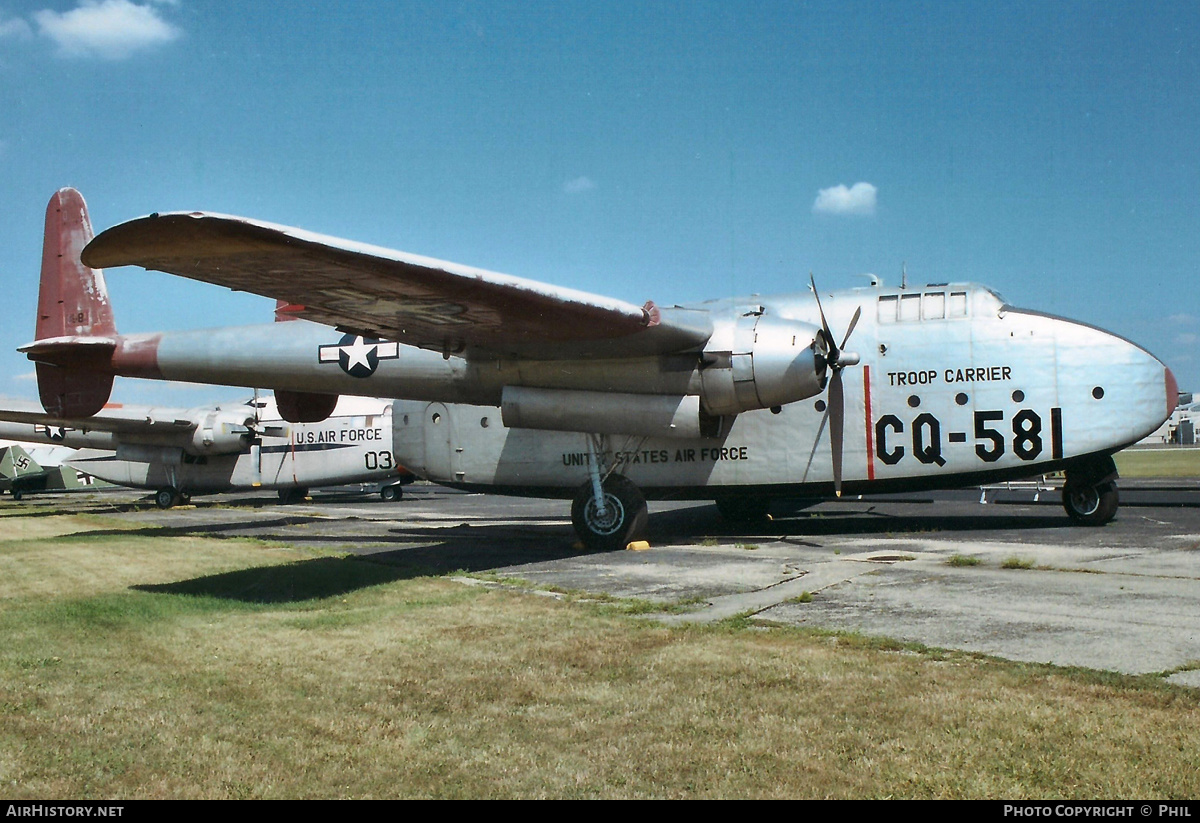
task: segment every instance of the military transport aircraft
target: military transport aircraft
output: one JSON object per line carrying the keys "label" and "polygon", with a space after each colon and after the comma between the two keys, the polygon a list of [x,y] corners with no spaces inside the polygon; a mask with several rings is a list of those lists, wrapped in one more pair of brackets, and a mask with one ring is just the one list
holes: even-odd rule
{"label": "military transport aircraft", "polygon": [[[52,414],[84,416],[100,411],[115,375],[274,388],[286,419],[320,421],[343,394],[393,397],[394,457],[421,476],[456,487],[505,493],[573,498],[572,521],[583,542],[595,549],[624,547],[646,524],[646,497],[712,499],[730,519],[764,517],[770,499],[967,486],[1064,470],[1064,508],[1075,522],[1100,525],[1113,517],[1118,504],[1113,453],[1157,428],[1173,407],[1178,387],[1165,364],[1134,344],[1094,327],[1014,307],[985,287],[960,282],[896,289],[877,286],[823,294],[810,282],[810,292],[774,297],[749,295],[689,305],[637,304],[243,218],[200,212],[157,213],[112,227],[93,239],[85,205],[77,191],[63,188],[48,204],[36,340],[20,349],[36,363],[41,401]],[[307,321],[201,331],[118,335],[99,267],[137,265],[286,301],[285,312]]]}
{"label": "military transport aircraft", "polygon": [[[256,397],[243,403],[186,409],[139,406],[107,406],[90,417],[50,415],[34,404],[22,405],[12,402],[0,409],[0,437],[30,442],[41,442],[87,450],[63,461],[70,469],[122,486],[155,490],[155,503],[163,509],[190,500],[191,495],[243,489],[277,490],[281,501],[295,502],[304,498],[310,487],[379,482],[384,500],[399,499],[402,485],[415,477],[395,463],[392,446],[391,401],[356,397],[341,398],[334,412],[321,423],[289,423],[278,417],[272,397]],[[20,488],[31,489],[31,479],[21,478]]]}

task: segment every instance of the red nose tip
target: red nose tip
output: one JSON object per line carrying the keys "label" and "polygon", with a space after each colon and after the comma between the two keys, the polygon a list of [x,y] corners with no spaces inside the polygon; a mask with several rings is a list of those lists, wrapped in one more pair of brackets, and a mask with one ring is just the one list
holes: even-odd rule
{"label": "red nose tip", "polygon": [[1169,368],[1164,367],[1165,375],[1165,382],[1167,409],[1167,416],[1171,416],[1178,404],[1179,398],[1178,385],[1175,377]]}

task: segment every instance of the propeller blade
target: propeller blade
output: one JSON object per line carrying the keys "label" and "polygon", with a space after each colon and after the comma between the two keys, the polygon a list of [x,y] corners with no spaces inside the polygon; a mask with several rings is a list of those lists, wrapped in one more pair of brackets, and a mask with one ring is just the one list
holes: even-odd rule
{"label": "propeller blade", "polygon": [[861,316],[862,311],[861,306],[856,308],[856,310],[848,327],[840,349],[844,350],[853,331]]}
{"label": "propeller blade", "polygon": [[832,463],[835,493],[837,497],[841,497],[843,445],[844,409],[844,395],[841,369],[834,371],[829,388],[829,397],[828,410],[830,414],[830,427]]}
{"label": "propeller blade", "polygon": [[[837,346],[825,316],[813,276],[810,271],[810,286],[813,290],[821,320],[822,328],[818,335],[827,346],[825,359],[831,374],[828,385],[828,404],[813,449],[814,454],[827,419],[830,429],[832,466],[835,492],[837,497],[841,497],[843,458],[845,403],[842,373],[847,366],[856,365],[859,361],[859,354],[843,352],[862,314],[861,306],[857,307],[844,335],[841,347]],[[810,453],[809,463],[813,459]]]}
{"label": "propeller blade", "polygon": [[801,480],[802,483],[806,481],[816,452],[824,432],[827,423],[829,419],[829,408],[827,404],[824,413],[822,416],[818,431],[814,439],[812,448],[803,474]]}
{"label": "propeller blade", "polygon": [[815,286],[815,280],[810,271],[810,285],[817,303],[822,325],[822,329],[828,342],[830,356],[829,359],[831,363],[836,363],[838,351],[836,346],[835,339],[829,327],[820,300],[818,291]]}

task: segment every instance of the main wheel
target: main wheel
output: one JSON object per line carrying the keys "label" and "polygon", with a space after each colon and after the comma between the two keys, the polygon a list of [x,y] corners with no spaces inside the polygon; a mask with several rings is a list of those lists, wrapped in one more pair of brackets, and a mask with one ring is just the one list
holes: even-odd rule
{"label": "main wheel", "polygon": [[579,538],[587,548],[593,551],[611,551],[623,549],[642,534],[645,528],[648,514],[645,498],[636,485],[623,476],[613,475],[603,482],[604,512],[600,511],[590,482],[581,486],[574,499],[572,506],[572,523]]}
{"label": "main wheel", "polygon": [[155,503],[161,509],[167,509],[171,508],[175,505],[179,498],[178,492],[173,487],[165,487],[158,490],[155,495]]}
{"label": "main wheel", "polygon": [[767,520],[771,501],[766,497],[718,497],[715,502],[722,518],[732,523],[755,523]]}
{"label": "main wheel", "polygon": [[308,494],[308,490],[304,488],[292,488],[279,490],[278,495],[281,502],[288,505],[300,503],[304,501]]}
{"label": "main wheel", "polygon": [[11,494],[14,501],[20,501],[23,496],[23,490],[18,487],[12,487]]}
{"label": "main wheel", "polygon": [[1118,492],[1115,484],[1109,482],[1098,485],[1070,484],[1063,487],[1063,506],[1069,517],[1077,524],[1091,526],[1104,525],[1113,519],[1119,504]]}
{"label": "main wheel", "polygon": [[380,497],[385,501],[391,502],[401,499],[402,495],[402,487],[398,484],[393,484],[389,485],[384,485],[380,490]]}

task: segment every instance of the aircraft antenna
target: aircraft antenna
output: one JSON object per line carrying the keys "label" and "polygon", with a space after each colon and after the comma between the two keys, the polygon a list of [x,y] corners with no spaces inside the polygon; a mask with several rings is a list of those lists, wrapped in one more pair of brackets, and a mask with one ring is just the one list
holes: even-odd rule
{"label": "aircraft antenna", "polygon": [[907,289],[906,280],[907,275],[906,272],[906,262],[902,262],[902,280],[901,289]]}

